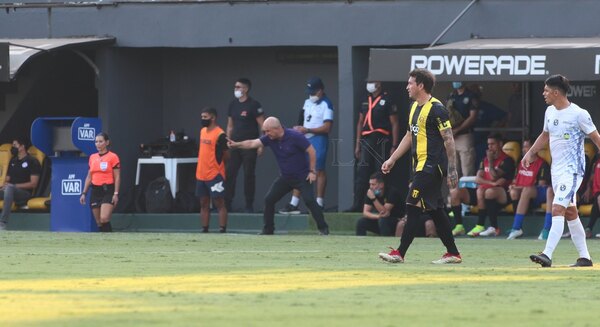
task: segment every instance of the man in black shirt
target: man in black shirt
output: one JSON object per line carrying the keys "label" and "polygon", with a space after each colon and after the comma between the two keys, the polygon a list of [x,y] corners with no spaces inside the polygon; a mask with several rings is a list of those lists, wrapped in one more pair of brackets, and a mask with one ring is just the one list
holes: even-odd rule
{"label": "man in black shirt", "polygon": [[[257,139],[259,136],[259,130],[264,121],[264,113],[260,103],[248,95],[251,88],[251,81],[245,78],[241,78],[236,81],[234,88],[234,95],[236,98],[230,103],[228,111],[227,136],[230,140],[237,142],[252,139]],[[235,194],[236,180],[239,169],[243,164],[244,170],[244,177],[245,211],[250,213],[253,212],[253,207],[255,188],[255,171],[257,155],[262,154],[262,148],[257,149],[230,149],[230,158],[227,163],[226,178],[225,199],[228,210],[231,210],[231,204]]]}
{"label": "man in black shirt", "polygon": [[404,208],[401,196],[396,188],[389,186],[386,187],[383,176],[380,172],[375,172],[370,176],[369,183],[369,188],[364,200],[363,213],[363,217],[358,220],[356,226],[356,235],[361,236],[365,236],[368,231],[384,236],[393,236],[397,225],[398,219],[404,215]]}
{"label": "man in black shirt", "polygon": [[369,95],[361,107],[357,124],[356,131],[355,158],[358,160],[355,184],[353,206],[346,211],[359,211],[362,209],[363,199],[369,187],[369,177],[373,172],[380,171],[382,163],[389,158],[398,145],[399,141],[399,134],[398,111],[397,107],[387,93],[382,91],[381,82],[372,81],[367,83],[367,91]]}
{"label": "man in black shirt", "polygon": [[13,157],[10,161],[5,182],[0,189],[0,196],[4,201],[3,209],[0,218],[0,230],[5,230],[7,225],[13,202],[22,204],[31,198],[33,190],[37,187],[39,180],[41,169],[39,162],[34,158],[28,155],[27,151],[26,142],[21,139],[15,139],[12,143],[11,153]]}

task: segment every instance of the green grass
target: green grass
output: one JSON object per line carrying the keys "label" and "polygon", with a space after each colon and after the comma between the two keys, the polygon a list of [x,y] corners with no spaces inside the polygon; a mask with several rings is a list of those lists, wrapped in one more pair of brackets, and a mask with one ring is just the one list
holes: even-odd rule
{"label": "green grass", "polygon": [[[442,254],[443,249],[438,239],[416,239],[408,253],[406,263],[393,265],[380,262],[376,254],[398,244],[396,238],[338,236],[323,237],[303,235],[264,237],[249,235],[154,234],[136,233],[88,234],[33,232],[4,232],[0,236],[0,326],[325,326],[598,326],[597,309],[600,305],[600,276],[598,268],[566,268],[578,256],[569,240],[562,240],[554,256],[556,268],[542,269],[528,261],[528,255],[542,249],[544,243],[537,240],[457,239],[465,261],[462,265],[438,266],[429,263]],[[591,239],[588,243],[592,257],[600,252],[600,241]]]}

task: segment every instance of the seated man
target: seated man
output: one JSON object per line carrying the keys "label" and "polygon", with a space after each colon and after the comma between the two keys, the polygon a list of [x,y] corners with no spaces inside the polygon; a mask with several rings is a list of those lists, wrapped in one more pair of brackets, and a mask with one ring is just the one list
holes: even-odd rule
{"label": "seated man", "polygon": [[38,161],[27,153],[27,145],[25,141],[21,139],[15,139],[12,143],[11,153],[13,157],[10,161],[5,182],[5,183],[0,189],[0,198],[4,200],[3,210],[0,219],[0,230],[5,230],[7,225],[13,202],[20,203],[25,203],[31,198],[33,190],[37,187],[41,171],[40,165]]}
{"label": "seated man", "polygon": [[[422,214],[420,218],[421,218],[422,224],[420,224],[416,234],[417,237],[437,237],[437,234],[435,224],[430,216],[426,214]],[[395,236],[401,237],[405,226],[407,221],[407,217],[405,216],[399,220],[396,226],[396,232]]]}
{"label": "seated man", "polygon": [[[586,238],[591,238],[594,226],[597,221],[600,214],[600,155],[597,155],[593,165],[591,169],[591,176],[589,180],[588,190],[590,195],[591,195],[592,207],[590,215],[590,219],[586,228],[585,227]],[[595,236],[600,238],[600,233]]]}
{"label": "seated man", "polygon": [[370,176],[369,183],[369,188],[364,200],[363,211],[363,217],[358,220],[356,226],[356,236],[365,236],[368,231],[384,236],[393,236],[399,217],[402,217],[404,209],[402,205],[396,205],[402,203],[402,198],[395,187],[385,186],[383,176],[381,172],[375,172]]}
{"label": "seated man", "polygon": [[[505,154],[502,150],[503,143],[502,138],[499,134],[494,134],[489,136],[487,140],[488,148],[486,156],[482,161],[476,176],[477,189],[457,188],[450,190],[452,211],[456,220],[456,225],[453,231],[453,235],[463,235],[465,231],[462,220],[461,203],[471,204],[472,205],[477,204],[479,217],[477,225],[466,235],[473,237],[480,236],[497,236],[501,233],[498,227],[497,217],[502,205],[507,205],[509,197],[507,193],[508,187],[514,175],[515,165],[514,160]],[[491,226],[486,229],[484,226],[486,216],[489,216]]]}
{"label": "seated man", "polygon": [[[510,196],[515,214],[513,225],[507,239],[511,240],[519,237],[523,235],[522,227],[524,218],[529,209],[531,201],[536,206],[546,201],[546,189],[548,184],[549,166],[544,160],[536,155],[533,156],[534,160],[528,168],[523,167],[522,163],[519,163],[519,167],[515,178],[509,187]],[[531,140],[524,140],[522,148],[523,155],[528,152],[532,144]]]}

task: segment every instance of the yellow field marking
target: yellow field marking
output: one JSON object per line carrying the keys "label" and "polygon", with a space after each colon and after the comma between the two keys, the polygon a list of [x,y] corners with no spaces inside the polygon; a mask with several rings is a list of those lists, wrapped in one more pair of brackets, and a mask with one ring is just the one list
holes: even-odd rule
{"label": "yellow field marking", "polygon": [[263,271],[229,273],[225,275],[216,273],[204,274],[143,277],[87,278],[35,280],[0,280],[0,316],[5,323],[40,322],[57,319],[82,318],[99,314],[114,314],[130,312],[156,312],[157,308],[148,303],[123,300],[124,293],[143,292],[164,292],[202,294],[243,293],[266,293],[309,290],[325,290],[375,286],[389,286],[484,282],[526,282],[562,279],[568,276],[542,275],[527,275],[517,274],[498,276],[486,276],[462,275],[455,273],[444,275],[420,275],[381,271],[304,271],[271,270]]}

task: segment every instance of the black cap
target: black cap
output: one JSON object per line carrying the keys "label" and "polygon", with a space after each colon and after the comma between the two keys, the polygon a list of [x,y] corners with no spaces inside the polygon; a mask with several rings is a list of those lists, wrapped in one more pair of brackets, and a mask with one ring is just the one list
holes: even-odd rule
{"label": "black cap", "polygon": [[323,90],[324,86],[322,80],[318,77],[311,77],[307,82],[307,87],[306,92],[310,94],[314,94],[315,93],[319,90]]}

